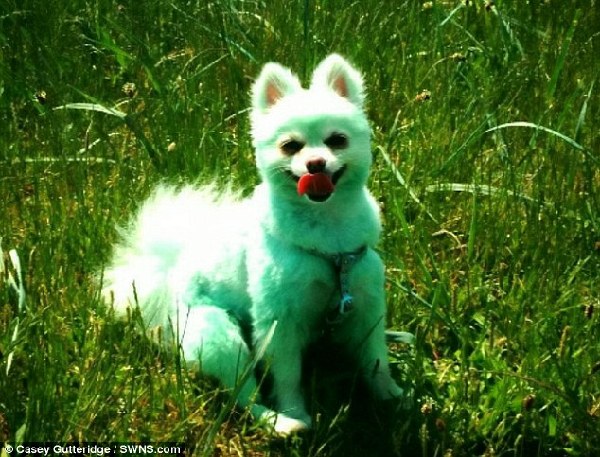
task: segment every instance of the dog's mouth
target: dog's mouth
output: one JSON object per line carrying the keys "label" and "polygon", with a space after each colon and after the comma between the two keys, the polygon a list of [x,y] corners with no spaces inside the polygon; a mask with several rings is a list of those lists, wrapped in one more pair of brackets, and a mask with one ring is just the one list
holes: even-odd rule
{"label": "dog's mouth", "polygon": [[311,173],[307,173],[299,177],[294,174],[290,171],[289,174],[297,183],[297,191],[300,196],[305,195],[312,201],[317,202],[324,202],[333,194],[336,185],[346,169],[345,165],[332,174],[324,172]]}

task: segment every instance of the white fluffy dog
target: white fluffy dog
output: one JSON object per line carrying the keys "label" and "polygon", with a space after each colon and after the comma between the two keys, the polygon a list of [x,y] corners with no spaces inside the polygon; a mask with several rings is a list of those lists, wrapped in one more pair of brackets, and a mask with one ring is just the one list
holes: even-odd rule
{"label": "white fluffy dog", "polygon": [[[249,407],[255,417],[268,421],[278,433],[286,434],[307,428],[312,424],[304,402],[301,384],[302,352],[327,329],[333,340],[355,357],[362,376],[376,399],[389,399],[402,394],[389,372],[385,334],[384,266],[374,248],[381,234],[378,207],[366,186],[371,163],[370,128],[363,110],[364,95],[361,75],[340,55],[330,55],[316,67],[309,89],[304,89],[290,70],[272,62],[265,65],[253,87],[251,120],[257,167],[263,181],[246,200],[228,192],[219,194],[211,187],[159,188],[141,209],[105,273],[104,295],[119,311],[138,304],[147,325],[161,325],[177,337],[187,362],[199,361],[203,373],[217,377],[226,388],[236,389],[238,405]],[[264,361],[272,377],[272,397],[259,404],[255,376],[242,376],[259,358]]]}

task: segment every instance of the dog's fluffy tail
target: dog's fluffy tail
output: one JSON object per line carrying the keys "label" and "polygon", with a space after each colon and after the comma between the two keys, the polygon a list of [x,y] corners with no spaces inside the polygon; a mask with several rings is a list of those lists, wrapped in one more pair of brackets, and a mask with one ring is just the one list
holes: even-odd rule
{"label": "dog's fluffy tail", "polygon": [[128,308],[139,305],[146,323],[151,326],[166,324],[179,293],[177,281],[182,276],[173,272],[182,253],[192,248],[197,241],[199,229],[206,226],[207,217],[218,218],[219,206],[214,203],[227,198],[236,199],[228,192],[226,198],[212,187],[197,188],[188,186],[179,189],[161,185],[142,206],[133,222],[126,228],[119,229],[122,240],[116,248],[111,263],[104,272],[102,294],[106,302],[112,304],[119,315]]}

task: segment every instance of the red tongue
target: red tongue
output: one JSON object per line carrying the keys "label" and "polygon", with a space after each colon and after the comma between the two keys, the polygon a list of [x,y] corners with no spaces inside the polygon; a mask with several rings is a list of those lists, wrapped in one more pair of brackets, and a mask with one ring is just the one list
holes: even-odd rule
{"label": "red tongue", "polygon": [[307,173],[300,177],[297,186],[297,190],[299,195],[307,194],[312,195],[323,196],[331,194],[334,190],[334,186],[329,175],[322,173],[317,173],[313,174]]}

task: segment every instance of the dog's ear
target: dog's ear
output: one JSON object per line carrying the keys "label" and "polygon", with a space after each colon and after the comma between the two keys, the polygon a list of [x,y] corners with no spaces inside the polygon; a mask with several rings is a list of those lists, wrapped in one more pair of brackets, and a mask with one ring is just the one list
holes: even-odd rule
{"label": "dog's ear", "polygon": [[360,73],[349,63],[344,58],[337,54],[331,54],[318,65],[313,74],[310,88],[321,87],[325,87],[332,90],[342,97],[346,98],[362,110],[364,101],[363,81]]}
{"label": "dog's ear", "polygon": [[253,107],[261,111],[267,110],[282,98],[301,89],[300,83],[296,76],[292,74],[290,70],[276,63],[267,63],[263,68],[252,89]]}

